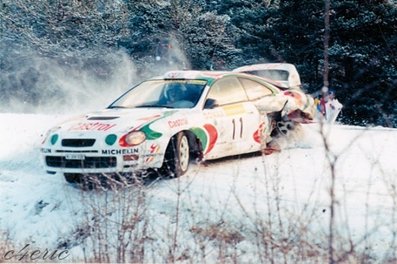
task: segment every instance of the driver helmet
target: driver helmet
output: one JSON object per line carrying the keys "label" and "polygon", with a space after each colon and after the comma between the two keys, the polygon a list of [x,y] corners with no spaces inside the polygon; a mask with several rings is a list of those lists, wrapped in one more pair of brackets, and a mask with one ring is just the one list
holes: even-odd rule
{"label": "driver helmet", "polygon": [[166,96],[169,102],[174,102],[182,99],[184,94],[186,91],[186,87],[181,83],[173,83],[171,84],[170,84],[166,91]]}

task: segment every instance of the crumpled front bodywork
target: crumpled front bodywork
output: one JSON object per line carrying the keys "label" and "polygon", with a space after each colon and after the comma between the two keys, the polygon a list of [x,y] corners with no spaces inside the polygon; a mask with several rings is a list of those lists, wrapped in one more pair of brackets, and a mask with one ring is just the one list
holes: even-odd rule
{"label": "crumpled front bodywork", "polygon": [[287,90],[279,93],[274,96],[268,96],[261,99],[255,102],[255,105],[261,113],[281,112],[281,116],[293,121],[300,123],[306,123],[310,122],[314,119],[315,113],[315,109],[314,100],[311,96],[304,93],[300,91],[294,90]]}

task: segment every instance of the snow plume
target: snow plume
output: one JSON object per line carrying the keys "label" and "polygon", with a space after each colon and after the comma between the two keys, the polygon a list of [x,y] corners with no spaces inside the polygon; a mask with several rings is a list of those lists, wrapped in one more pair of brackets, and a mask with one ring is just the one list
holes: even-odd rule
{"label": "snow plume", "polygon": [[15,52],[16,58],[7,68],[0,76],[0,90],[3,94],[0,98],[0,112],[59,113],[79,113],[106,107],[124,91],[137,81],[135,66],[126,53],[119,51],[99,50],[88,53],[68,54],[61,58],[51,58],[41,56],[31,51],[21,51]]}
{"label": "snow plume", "polygon": [[151,55],[150,53],[143,57],[134,59],[137,65],[138,63],[140,69],[139,74],[144,78],[150,78],[150,77],[162,75],[168,71],[177,70],[191,69],[191,64],[187,57],[185,53],[185,49],[182,41],[178,40],[181,38],[174,33],[170,33],[163,37],[160,37],[154,40],[156,47]]}
{"label": "snow plume", "polygon": [[120,50],[116,51],[103,49],[70,52],[66,51],[62,56],[58,54],[52,57],[39,55],[39,53],[29,49],[11,47],[3,57],[5,58],[1,64],[2,70],[0,74],[0,112],[49,113],[75,114],[104,108],[134,84],[151,77],[161,75],[170,70],[190,69],[190,64],[184,52],[183,45],[174,34],[169,34],[165,37],[156,39],[158,48],[139,57],[131,56]]}
{"label": "snow plume", "polygon": [[174,69],[178,70],[189,69],[191,68],[190,63],[187,58],[183,48],[183,46],[178,40],[176,36],[172,34],[169,38],[170,45],[169,48],[170,49],[169,53],[170,61],[168,62],[170,65],[170,70],[174,70]]}

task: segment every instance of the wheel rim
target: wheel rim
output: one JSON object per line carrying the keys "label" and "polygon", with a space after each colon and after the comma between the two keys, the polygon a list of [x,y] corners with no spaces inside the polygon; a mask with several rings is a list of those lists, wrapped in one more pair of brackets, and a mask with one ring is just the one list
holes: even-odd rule
{"label": "wheel rim", "polygon": [[182,171],[186,171],[188,167],[189,161],[189,148],[188,141],[185,135],[181,139],[179,147],[179,164]]}
{"label": "wheel rim", "polygon": [[277,127],[280,133],[285,136],[290,132],[288,131],[293,129],[293,123],[288,121],[286,122],[279,122],[277,123]]}

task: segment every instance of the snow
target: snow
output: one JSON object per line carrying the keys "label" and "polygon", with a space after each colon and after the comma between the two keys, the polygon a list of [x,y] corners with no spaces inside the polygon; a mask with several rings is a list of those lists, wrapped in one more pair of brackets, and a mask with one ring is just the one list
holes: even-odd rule
{"label": "snow", "polygon": [[[0,232],[7,232],[13,248],[19,249],[28,244],[41,249],[60,249],[64,247],[69,250],[68,261],[83,261],[90,258],[107,245],[113,261],[117,261],[114,248],[122,237],[116,233],[126,216],[136,225],[123,235],[131,242],[130,250],[138,250],[142,244],[145,248],[143,262],[167,262],[170,254],[197,262],[214,262],[223,258],[230,260],[234,258],[242,262],[256,262],[264,257],[278,258],[285,257],[292,262],[297,260],[297,254],[303,242],[318,246],[317,262],[327,254],[330,214],[330,195],[331,177],[335,176],[335,247],[339,254],[349,251],[351,243],[357,252],[365,253],[376,261],[383,261],[395,257],[397,244],[397,166],[394,154],[397,147],[397,129],[377,127],[369,128],[339,125],[323,126],[316,124],[305,125],[291,139],[279,141],[284,151],[269,156],[247,155],[192,165],[187,175],[177,179],[156,180],[140,188],[136,186],[110,191],[85,191],[66,183],[61,175],[45,174],[40,157],[39,146],[47,130],[68,117],[59,115],[21,114],[0,114]],[[256,231],[264,228],[271,232],[274,245],[285,246],[287,254],[280,250],[275,253],[259,246]],[[132,235],[147,239],[139,243],[127,235]],[[235,242],[230,242],[225,236],[234,234]],[[97,230],[107,230],[100,239]],[[135,222],[130,217],[135,214],[139,216]],[[329,151],[324,146],[326,140]]]}

